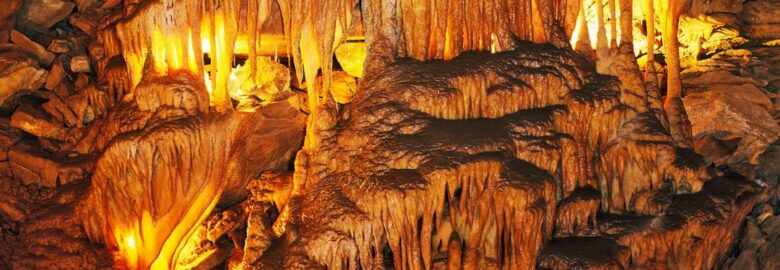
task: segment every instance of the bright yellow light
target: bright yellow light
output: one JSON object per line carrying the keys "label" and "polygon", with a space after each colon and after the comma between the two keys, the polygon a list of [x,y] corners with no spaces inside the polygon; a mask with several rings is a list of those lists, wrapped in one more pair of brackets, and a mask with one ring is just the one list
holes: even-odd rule
{"label": "bright yellow light", "polygon": [[135,250],[136,248],[135,238],[133,236],[129,235],[128,235],[125,240],[126,244],[129,250],[130,249]]}

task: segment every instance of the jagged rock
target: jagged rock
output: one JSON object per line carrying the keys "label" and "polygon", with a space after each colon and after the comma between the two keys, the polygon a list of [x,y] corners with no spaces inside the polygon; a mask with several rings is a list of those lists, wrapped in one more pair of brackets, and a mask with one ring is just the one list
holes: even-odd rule
{"label": "jagged rock", "polygon": [[32,91],[36,90],[42,86],[46,79],[46,70],[39,68],[35,61],[26,56],[22,53],[15,51],[0,52],[0,106],[6,103],[9,99],[26,91]]}
{"label": "jagged rock", "polygon": [[68,41],[66,40],[60,39],[56,39],[51,41],[51,42],[47,48],[48,51],[55,53],[65,53],[69,51],[70,50]]}
{"label": "jagged rock", "polygon": [[35,146],[28,142],[20,142],[13,146],[9,152],[9,164],[13,177],[22,181],[25,185],[36,184],[42,187],[54,187],[60,185],[64,185],[84,178],[93,165],[89,159],[84,157],[74,158],[64,156],[64,154],[52,153]]}
{"label": "jagged rock", "polygon": [[709,135],[721,141],[726,141],[741,138],[738,147],[729,157],[725,164],[736,164],[742,162],[753,164],[758,164],[758,158],[766,149],[772,143],[780,136],[780,127],[770,114],[772,103],[761,90],[752,84],[732,85],[715,84],[717,85],[701,86],[707,90],[688,94],[685,98],[685,107],[692,125],[694,138],[702,138]]}
{"label": "jagged rock", "polygon": [[26,132],[40,137],[54,139],[62,141],[67,141],[70,139],[68,130],[66,130],[61,122],[51,118],[51,116],[27,103],[25,103],[18,108],[11,117],[11,125]]}
{"label": "jagged rock", "polygon": [[61,63],[58,62],[53,64],[46,79],[45,88],[49,90],[54,90],[67,75],[65,70]]}
{"label": "jagged rock", "polygon": [[68,104],[57,95],[51,94],[53,95],[49,95],[49,101],[43,104],[42,107],[46,112],[59,122],[63,122],[69,127],[80,126],[83,120],[83,115],[78,115],[72,111]]}
{"label": "jagged rock", "polygon": [[51,52],[47,51],[43,46],[31,40],[26,36],[19,31],[13,30],[11,33],[11,40],[17,48],[25,52],[36,59],[40,63],[44,65],[48,65],[52,63],[55,59],[55,55]]}
{"label": "jagged rock", "polygon": [[42,31],[49,28],[69,15],[76,5],[72,2],[67,0],[30,0],[25,2],[25,4],[20,14],[20,23],[26,27],[30,27],[35,30]]}
{"label": "jagged rock", "polygon": [[98,22],[102,16],[102,14],[98,13],[93,10],[88,10],[77,13],[70,17],[69,23],[74,26],[86,33],[90,35],[94,33],[95,29],[97,26]]}

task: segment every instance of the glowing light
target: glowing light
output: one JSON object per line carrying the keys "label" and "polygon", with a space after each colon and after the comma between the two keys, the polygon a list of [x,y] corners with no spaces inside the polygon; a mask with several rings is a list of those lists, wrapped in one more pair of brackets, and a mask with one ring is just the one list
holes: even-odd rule
{"label": "glowing light", "polygon": [[129,235],[128,235],[125,240],[126,243],[129,250],[130,249],[135,250],[136,248],[135,238],[133,236]]}
{"label": "glowing light", "polygon": [[490,49],[491,47],[491,53],[494,54],[496,53],[497,43],[496,37],[495,33],[491,33],[491,44]]}

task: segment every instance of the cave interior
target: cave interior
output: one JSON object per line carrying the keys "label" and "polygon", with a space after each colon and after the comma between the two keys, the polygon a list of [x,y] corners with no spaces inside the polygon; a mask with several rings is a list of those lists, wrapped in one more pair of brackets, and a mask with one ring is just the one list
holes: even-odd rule
{"label": "cave interior", "polygon": [[0,9],[0,269],[411,269],[780,269],[780,96],[780,0],[3,0]]}

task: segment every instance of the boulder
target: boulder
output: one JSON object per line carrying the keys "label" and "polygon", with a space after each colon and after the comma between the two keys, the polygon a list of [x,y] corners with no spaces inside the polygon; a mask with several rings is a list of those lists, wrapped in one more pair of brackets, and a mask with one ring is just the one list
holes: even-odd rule
{"label": "boulder", "polygon": [[75,73],[87,73],[91,72],[89,59],[85,56],[73,56],[75,57],[71,58],[70,65],[71,70]]}
{"label": "boulder", "polygon": [[727,160],[726,164],[748,163],[754,165],[758,163],[758,158],[780,135],[780,127],[770,114],[772,103],[759,88],[749,82],[739,85],[713,84],[698,92],[687,94],[683,102],[692,126],[693,137],[697,139],[707,136],[712,136],[721,141],[727,141],[741,138],[736,149]]}
{"label": "boulder", "polygon": [[49,65],[55,60],[55,56],[52,52],[48,51],[40,44],[33,41],[19,31],[13,30],[11,33],[11,40],[16,47],[33,57],[40,63],[44,65]]}
{"label": "boulder", "polygon": [[60,123],[51,117],[51,116],[27,103],[24,103],[17,109],[11,117],[11,126],[18,128],[26,132],[34,135],[40,137],[65,141],[68,139],[68,131],[64,128],[62,123]]}
{"label": "boulder", "polygon": [[47,71],[39,67],[35,61],[22,53],[17,51],[7,51],[0,54],[0,105],[5,104],[8,100],[24,91],[31,91],[36,90],[42,86],[46,79]]}
{"label": "boulder", "polygon": [[48,29],[58,22],[62,20],[72,12],[76,5],[75,3],[67,0],[30,0],[25,2],[24,6],[19,17],[20,24],[22,24],[34,30],[42,31]]}

